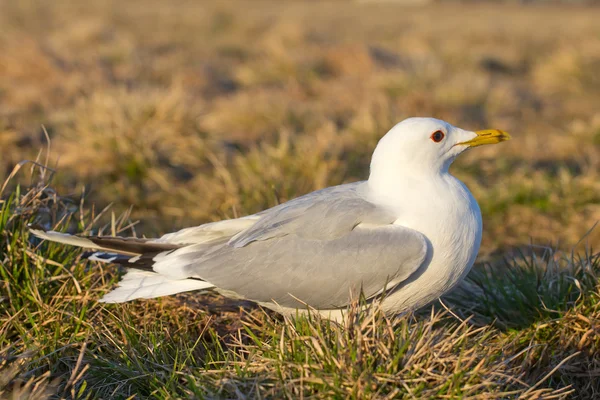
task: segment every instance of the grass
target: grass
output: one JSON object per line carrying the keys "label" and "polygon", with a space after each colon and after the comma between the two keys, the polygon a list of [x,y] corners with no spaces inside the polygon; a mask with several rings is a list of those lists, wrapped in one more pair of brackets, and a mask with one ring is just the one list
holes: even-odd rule
{"label": "grass", "polygon": [[[0,183],[0,398],[255,398],[595,398],[600,392],[599,229],[590,230],[600,218],[599,100],[600,31],[597,9],[589,6],[433,3],[424,7],[391,2],[212,2],[80,2],[71,0],[16,2],[0,1]],[[467,129],[500,128],[512,133],[514,141],[466,153],[451,170],[470,187],[482,208],[484,221],[483,243],[476,266],[460,289],[414,314],[391,317],[350,308],[348,321],[341,327],[313,316],[285,322],[273,313],[211,295],[186,295],[106,307],[96,301],[116,283],[120,270],[81,260],[76,250],[31,239],[25,225],[31,221],[66,231],[154,236],[186,226],[253,213],[315,189],[366,178],[371,151],[379,138],[397,121],[412,115],[437,116]]]}
{"label": "grass", "polygon": [[[598,372],[600,306],[597,279],[600,268],[600,254],[556,254],[547,249],[542,255],[517,253],[497,263],[478,266],[459,290],[444,300],[452,309],[427,308],[416,314],[386,317],[374,305],[369,313],[351,305],[345,323],[337,325],[313,315],[288,321],[255,307],[241,309],[231,305],[226,312],[209,307],[219,299],[189,295],[121,305],[102,305],[96,300],[117,281],[114,269],[81,260],[78,251],[52,243],[42,243],[29,235],[25,225],[44,217],[57,229],[90,230],[89,222],[99,217],[85,210],[74,210],[44,184],[23,191],[19,187],[3,201],[0,216],[2,266],[0,346],[2,357],[0,394],[4,397],[139,398],[217,397],[410,398],[470,397],[499,398],[565,398],[593,396],[600,389],[594,377]],[[117,218],[102,230],[118,233],[130,230],[127,217]]]}

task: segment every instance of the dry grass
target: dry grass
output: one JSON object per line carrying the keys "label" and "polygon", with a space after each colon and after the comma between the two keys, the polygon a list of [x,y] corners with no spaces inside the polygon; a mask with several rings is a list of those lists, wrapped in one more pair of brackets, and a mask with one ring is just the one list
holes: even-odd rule
{"label": "dry grass", "polygon": [[[359,398],[464,397],[510,398],[592,397],[600,394],[598,256],[591,249],[600,245],[600,231],[596,228],[577,244],[600,217],[600,74],[600,11],[594,7],[432,4],[427,7],[409,7],[397,2],[154,2],[0,1],[0,182],[4,182],[18,161],[36,158],[47,147],[43,125],[51,140],[49,163],[56,171],[48,188],[49,170],[44,178],[24,166],[2,191],[0,266],[3,281],[0,293],[0,397],[129,397],[312,397]],[[188,225],[248,214],[324,186],[365,178],[371,151],[380,136],[400,119],[415,115],[437,116],[466,128],[503,128],[516,139],[504,145],[470,152],[456,162],[452,171],[469,185],[483,209],[485,233],[479,265],[462,288],[444,301],[463,324],[443,310],[388,320],[382,316],[357,315],[345,330],[318,320],[285,324],[255,308],[241,314],[235,304],[225,304],[217,311],[206,305],[223,299],[185,296],[104,308],[95,300],[115,282],[114,269],[81,262],[73,250],[36,243],[23,229],[31,219],[72,231],[99,230],[153,235]],[[96,212],[113,202],[114,215]]]}
{"label": "dry grass", "polygon": [[[89,201],[102,206],[115,202],[118,213],[135,204],[134,217],[142,220],[147,233],[160,233],[180,226],[250,212],[319,187],[365,178],[370,154],[378,138],[397,121],[412,115],[433,115],[468,128],[497,127],[510,131],[516,140],[504,146],[474,151],[458,161],[453,171],[467,182],[482,204],[485,216],[484,251],[534,242],[573,245],[600,217],[598,146],[600,142],[600,83],[595,72],[600,65],[600,34],[596,8],[438,5],[422,8],[398,4],[255,2],[250,7],[235,3],[204,5],[181,2],[172,5],[106,2],[86,4],[69,1],[46,3],[3,4],[0,71],[0,141],[4,174],[19,160],[32,157],[44,144],[41,124],[49,131],[54,149],[52,163],[60,166],[54,185],[59,192],[79,195],[85,187]],[[598,244],[598,230],[589,239]]]}

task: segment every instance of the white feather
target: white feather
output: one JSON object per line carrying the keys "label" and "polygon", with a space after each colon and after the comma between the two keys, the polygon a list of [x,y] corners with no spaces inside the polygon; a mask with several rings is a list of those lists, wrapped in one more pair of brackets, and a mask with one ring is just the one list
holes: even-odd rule
{"label": "white feather", "polygon": [[62,233],[53,231],[44,231],[36,229],[31,228],[30,231],[32,233],[36,236],[42,239],[51,241],[75,246],[85,248],[95,249],[99,249],[99,246],[88,239],[80,237]]}
{"label": "white feather", "polygon": [[[94,261],[105,263],[111,263],[118,258],[118,255],[114,253],[109,253],[97,252],[88,257],[89,260]],[[101,256],[103,255],[105,256],[109,255],[112,257],[106,258],[102,258]]]}
{"label": "white feather", "polygon": [[201,245],[193,245],[189,246],[183,247],[174,251],[158,253],[153,259],[154,263],[152,267],[155,272],[162,275],[167,276],[172,279],[183,279],[189,277],[189,273],[186,269],[190,264],[191,260],[184,255],[191,253],[199,253],[204,247]]}
{"label": "white feather", "polygon": [[214,287],[212,284],[200,280],[188,279],[173,280],[161,275],[152,272],[136,270],[129,270],[119,283],[119,287],[106,294],[100,301],[106,303],[120,303],[141,298],[146,299],[170,295],[188,291],[208,289]]}
{"label": "white feather", "polygon": [[182,244],[201,244],[225,237],[230,237],[250,227],[260,219],[260,216],[254,215],[244,217],[240,218],[209,223],[195,227],[186,228],[179,231],[163,235],[161,238],[155,240],[155,242],[163,243]]}

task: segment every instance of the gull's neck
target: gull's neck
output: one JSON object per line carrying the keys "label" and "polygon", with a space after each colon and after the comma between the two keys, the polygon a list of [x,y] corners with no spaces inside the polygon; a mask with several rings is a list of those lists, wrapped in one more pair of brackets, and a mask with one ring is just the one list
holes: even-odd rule
{"label": "gull's neck", "polygon": [[367,183],[370,196],[372,200],[378,203],[391,205],[422,200],[426,200],[425,197],[435,195],[439,189],[456,180],[447,170],[441,171],[410,172],[389,170],[384,171],[372,170]]}

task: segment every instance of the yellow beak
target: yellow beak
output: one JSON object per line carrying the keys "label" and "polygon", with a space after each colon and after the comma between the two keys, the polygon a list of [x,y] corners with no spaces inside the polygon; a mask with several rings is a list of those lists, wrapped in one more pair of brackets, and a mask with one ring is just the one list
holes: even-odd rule
{"label": "yellow beak", "polygon": [[509,134],[501,130],[495,129],[484,130],[476,131],[475,134],[478,135],[474,138],[465,142],[458,143],[458,145],[465,145],[471,147],[475,147],[488,144],[496,144],[510,139],[511,137]]}

